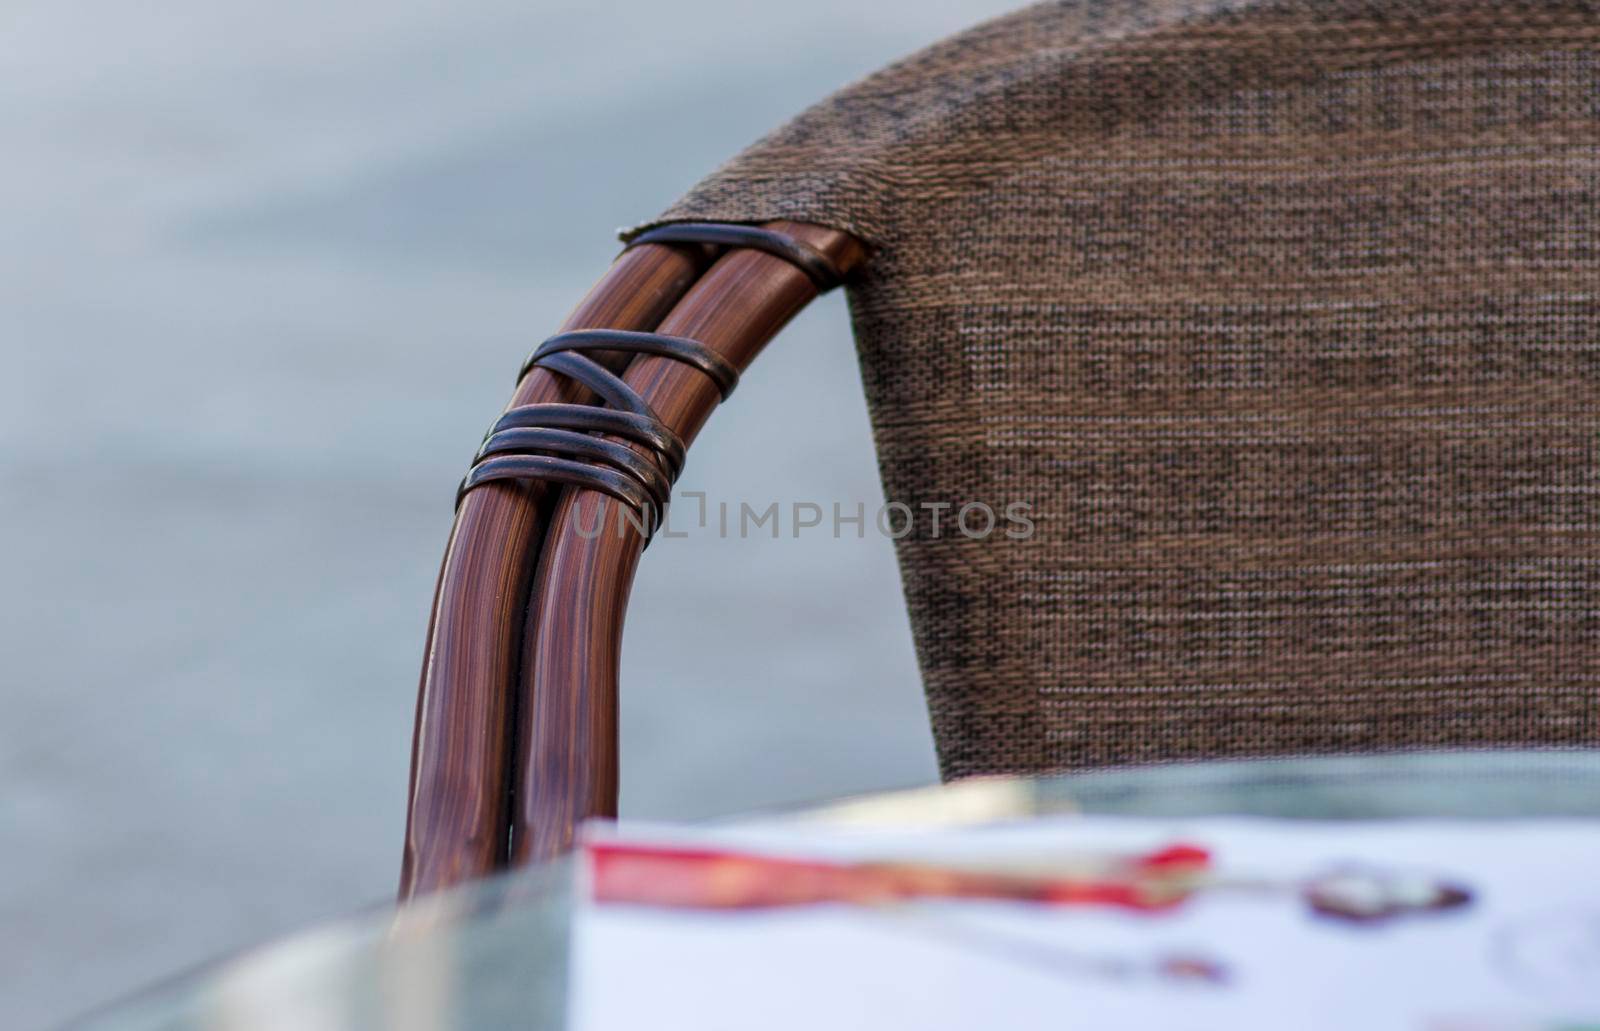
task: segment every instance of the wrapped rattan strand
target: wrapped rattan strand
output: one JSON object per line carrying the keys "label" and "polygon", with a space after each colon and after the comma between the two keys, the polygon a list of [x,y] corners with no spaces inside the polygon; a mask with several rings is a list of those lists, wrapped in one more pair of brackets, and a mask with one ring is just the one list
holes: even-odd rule
{"label": "wrapped rattan strand", "polygon": [[[652,534],[660,521],[683,460],[684,446],[657,417],[648,404],[615,373],[586,356],[585,352],[618,352],[666,357],[696,368],[713,381],[724,401],[738,384],[738,369],[696,340],[652,332],[594,329],[563,332],[545,341],[524,363],[518,378],[539,367],[556,372],[588,387],[609,408],[587,413],[569,405],[530,405],[513,409],[492,428],[456,494],[457,505],[470,490],[484,483],[510,479],[539,479],[598,490],[632,506]],[[752,226],[681,222],[651,230],[629,244],[697,244],[754,249],[788,260],[823,290],[839,283],[839,272],[822,253],[787,234]],[[589,433],[612,433],[648,448],[652,458],[642,460],[633,449],[592,438]],[[634,417],[626,423],[599,414],[612,411]]]}

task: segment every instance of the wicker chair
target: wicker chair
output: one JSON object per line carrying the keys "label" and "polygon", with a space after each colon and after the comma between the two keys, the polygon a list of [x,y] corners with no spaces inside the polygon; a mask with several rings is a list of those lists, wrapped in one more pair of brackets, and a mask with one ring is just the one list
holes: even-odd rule
{"label": "wicker chair", "polygon": [[764,344],[823,288],[847,283],[888,497],[912,504],[1026,503],[1034,536],[975,540],[919,523],[896,543],[945,776],[1210,757],[1469,746],[1593,744],[1600,735],[1600,470],[1600,246],[1600,13],[1592,2],[1473,0],[1088,0],[1037,5],[959,35],[846,89],[751,148],[643,228],[552,340],[537,351],[464,482],[433,610],[417,712],[401,898],[560,852],[580,819],[616,810],[618,654],[628,586],[686,447]]}

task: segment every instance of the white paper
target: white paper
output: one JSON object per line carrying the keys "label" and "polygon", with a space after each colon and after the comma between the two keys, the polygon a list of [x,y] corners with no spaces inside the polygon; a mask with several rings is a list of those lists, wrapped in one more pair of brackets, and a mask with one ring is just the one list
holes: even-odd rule
{"label": "white paper", "polygon": [[[680,828],[624,827],[623,837],[653,842],[678,841],[783,855],[938,862],[941,858],[1146,850],[1181,841],[1210,848],[1219,877],[1289,883],[1350,866],[1444,878],[1470,888],[1474,901],[1458,910],[1405,915],[1369,926],[1316,916],[1293,891],[1203,891],[1175,911],[1153,914],[992,901],[933,901],[886,908],[829,905],[727,913],[592,905],[581,908],[575,931],[572,1017],[581,1031],[636,1029],[916,1029],[1159,1028],[1168,1031],[1352,1028],[1374,1031],[1548,1031],[1600,1024],[1600,823],[1569,821],[1475,822],[1305,822],[1226,818],[1171,821],[1108,817],[1062,817],[1007,826],[910,834],[776,825],[691,831]],[[1180,982],[1157,975],[1147,961],[1174,954],[1211,957],[1229,972],[1225,984]],[[1107,975],[1107,963],[1125,963],[1135,974]]]}

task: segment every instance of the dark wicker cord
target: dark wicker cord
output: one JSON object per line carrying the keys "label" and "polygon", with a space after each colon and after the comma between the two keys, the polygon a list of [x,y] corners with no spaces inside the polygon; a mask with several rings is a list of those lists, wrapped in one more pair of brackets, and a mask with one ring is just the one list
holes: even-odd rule
{"label": "dark wicker cord", "polygon": [[664,225],[646,231],[630,241],[629,247],[650,243],[691,243],[759,250],[784,259],[806,274],[820,292],[826,292],[839,284],[843,278],[832,261],[816,249],[794,237],[776,231],[748,225],[725,223],[682,222]]}
{"label": "dark wicker cord", "polygon": [[588,357],[572,351],[562,351],[540,358],[538,366],[560,374],[587,387],[603,401],[606,407],[654,420],[655,416],[648,404],[616,374]]}
{"label": "dark wicker cord", "polygon": [[[535,480],[552,481],[597,490],[618,499],[648,518],[655,519],[653,500],[632,476],[607,467],[555,456],[518,454],[489,457],[474,464],[458,490],[457,505],[466,493],[484,483],[501,480]],[[655,522],[644,524],[653,527]]]}
{"label": "dark wicker cord", "polygon": [[[549,403],[520,406],[507,411],[490,429],[457,493],[457,506],[468,491],[484,483],[505,480],[545,480],[597,490],[623,502],[638,512],[650,534],[659,526],[686,454],[683,442],[621,377],[582,352],[618,352],[669,358],[697,369],[714,383],[724,400],[735,390],[739,376],[737,368],[710,348],[692,339],[648,332],[595,329],[561,332],[542,343],[522,366],[519,379],[537,366],[555,372],[585,386],[603,402],[603,406]],[[820,291],[836,285],[840,278],[831,261],[815,249],[785,234],[749,226],[683,222],[642,233],[633,243],[690,243],[756,249],[785,259],[808,276]],[[643,453],[607,437],[614,437],[643,447]]]}
{"label": "dark wicker cord", "polygon": [[541,403],[517,407],[509,410],[500,417],[485,437],[486,442],[504,430],[542,427],[577,430],[588,433],[601,433],[630,440],[647,448],[664,459],[664,466],[670,478],[675,480],[681,470],[686,452],[685,444],[670,429],[656,420],[626,412],[579,404]]}
{"label": "dark wicker cord", "polygon": [[596,349],[668,357],[692,366],[704,373],[717,385],[722,399],[726,400],[737,385],[739,374],[737,369],[719,355],[691,339],[647,332],[604,329],[568,331],[549,338],[532,353],[522,368],[521,376],[537,365],[548,365],[543,359],[557,352]]}
{"label": "dark wicker cord", "polygon": [[[634,508],[650,533],[659,525],[686,453],[684,444],[620,376],[580,352],[603,351],[658,355],[680,361],[706,374],[725,398],[737,384],[738,369],[699,342],[685,338],[618,330],[586,330],[559,334],[538,347],[523,366],[519,378],[536,366],[558,373],[590,389],[605,406],[547,403],[522,406],[507,411],[490,429],[457,493],[457,505],[466,493],[480,484],[501,480],[540,479],[598,490]],[[644,447],[644,454],[608,436]]]}
{"label": "dark wicker cord", "polygon": [[626,474],[643,486],[654,504],[663,508],[669,503],[672,484],[656,461],[621,443],[571,430],[539,427],[506,429],[489,437],[478,453],[476,463],[497,455],[537,452],[555,454],[571,459],[599,464]]}

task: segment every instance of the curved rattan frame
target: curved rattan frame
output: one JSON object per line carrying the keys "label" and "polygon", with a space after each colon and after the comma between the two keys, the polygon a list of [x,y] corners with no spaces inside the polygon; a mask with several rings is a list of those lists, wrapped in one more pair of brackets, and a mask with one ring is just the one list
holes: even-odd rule
{"label": "curved rattan frame", "polygon": [[[617,494],[535,479],[496,479],[466,484],[436,587],[418,696],[400,892],[402,900],[515,865],[550,857],[570,846],[575,825],[585,817],[615,815],[618,787],[617,690],[621,637],[627,597],[647,535],[624,520],[622,532],[582,533],[580,527],[616,526]],[[599,329],[650,332],[700,343],[735,370],[743,371],[772,337],[835,277],[849,274],[866,257],[863,245],[845,233],[810,224],[773,222],[767,239],[753,237],[748,227],[719,226],[679,232],[670,243],[647,234],[622,254],[559,329],[563,333]],[[728,387],[726,377],[707,371],[716,361],[617,351],[593,356],[641,397],[670,432],[690,444]],[[510,405],[597,404],[594,392],[555,369],[529,364]],[[652,459],[648,450],[614,436],[606,439],[635,448],[642,459]]]}

